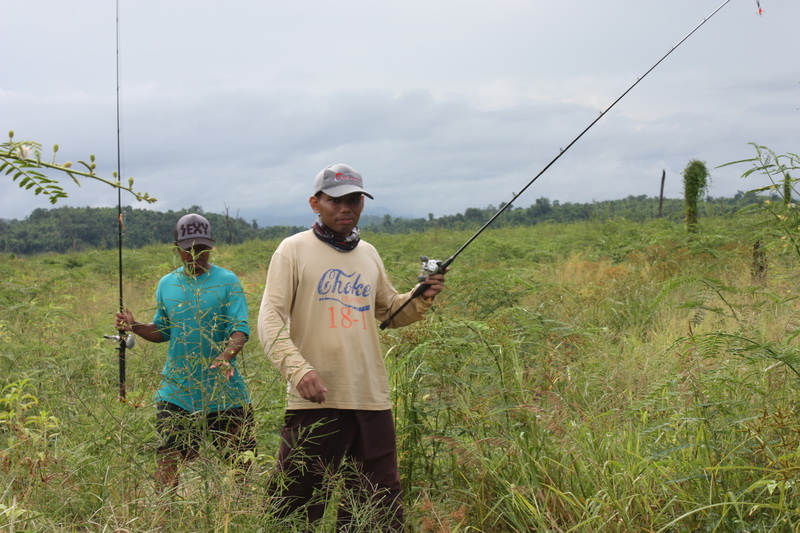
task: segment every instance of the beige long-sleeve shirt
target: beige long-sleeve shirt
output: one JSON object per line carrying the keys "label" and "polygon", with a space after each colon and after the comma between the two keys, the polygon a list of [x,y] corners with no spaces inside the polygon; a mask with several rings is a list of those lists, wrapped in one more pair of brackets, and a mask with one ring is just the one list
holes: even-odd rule
{"label": "beige long-sleeve shirt", "polygon": [[[362,240],[353,251],[340,252],[321,241],[309,230],[284,239],[271,259],[257,325],[260,342],[274,365],[288,382],[288,409],[334,408],[345,409],[382,410],[391,408],[388,379],[379,340],[376,321],[383,321],[409,297],[411,292],[399,295],[390,283],[379,255],[373,246]],[[328,388],[326,403],[318,404],[303,399],[295,388],[302,377],[313,368],[318,372]],[[404,326],[420,319],[434,300],[417,297],[393,320],[389,327]]]}

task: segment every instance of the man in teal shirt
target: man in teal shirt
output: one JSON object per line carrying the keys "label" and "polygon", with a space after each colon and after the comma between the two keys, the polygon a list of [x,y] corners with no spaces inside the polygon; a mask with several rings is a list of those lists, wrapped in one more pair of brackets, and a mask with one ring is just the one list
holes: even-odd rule
{"label": "man in teal shirt", "polygon": [[168,355],[162,374],[162,382],[155,396],[157,408],[157,427],[162,440],[158,453],[156,479],[163,487],[173,488],[178,486],[178,469],[181,462],[196,457],[202,439],[208,435],[228,459],[233,459],[241,452],[255,450],[252,410],[247,386],[237,367],[235,358],[249,338],[250,332],[247,321],[247,304],[240,281],[234,273],[209,262],[209,257],[214,241],[209,221],[197,213],[182,216],[176,225],[174,242],[184,265],[160,279],[156,292],[157,309],[152,323],[137,322],[129,309],[117,314],[116,328],[130,331],[151,342],[169,342]]}

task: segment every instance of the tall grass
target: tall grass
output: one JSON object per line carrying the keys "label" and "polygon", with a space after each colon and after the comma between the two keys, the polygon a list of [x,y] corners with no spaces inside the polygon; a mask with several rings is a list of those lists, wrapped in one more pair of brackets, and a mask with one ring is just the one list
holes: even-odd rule
{"label": "tall grass", "polygon": [[[409,528],[421,532],[602,531],[790,531],[800,527],[796,483],[800,429],[796,414],[800,365],[796,344],[797,257],[776,238],[768,241],[769,277],[754,286],[750,272],[753,239],[748,225],[737,219],[705,219],[698,233],[687,237],[682,226],[658,220],[644,225],[618,221],[489,230],[454,262],[445,291],[425,321],[382,333],[391,380]],[[0,417],[0,526],[12,531],[301,531],[303,524],[273,517],[268,489],[283,413],[284,385],[252,339],[240,357],[256,408],[259,453],[254,470],[244,482],[211,449],[182,471],[180,495],[170,499],[157,496],[152,479],[156,439],[152,398],[165,355],[164,346],[141,343],[128,352],[128,403],[117,401],[116,347],[101,337],[111,332],[117,304],[115,253],[0,257],[0,367],[3,371]],[[413,287],[420,254],[446,259],[470,233],[435,231],[412,235],[364,235],[378,248],[399,290]],[[166,248],[147,248],[125,253],[127,303],[142,319],[151,315],[156,281],[177,264]],[[268,262],[277,240],[219,248],[215,261],[240,275],[255,320]],[[358,511],[368,532],[371,509]],[[318,529],[331,530],[332,515]],[[350,495],[338,492],[337,501],[349,501]]]}

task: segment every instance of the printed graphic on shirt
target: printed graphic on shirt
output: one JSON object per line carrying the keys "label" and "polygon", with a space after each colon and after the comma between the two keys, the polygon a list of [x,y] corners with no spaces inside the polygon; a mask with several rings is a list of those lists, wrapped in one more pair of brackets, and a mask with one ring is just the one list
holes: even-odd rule
{"label": "printed graphic on shirt", "polygon": [[349,274],[339,269],[332,268],[323,273],[318,284],[317,290],[319,297],[319,301],[324,301],[328,300],[335,301],[346,307],[356,311],[365,312],[370,310],[369,300],[372,290],[372,285],[361,282],[361,274],[354,272]]}

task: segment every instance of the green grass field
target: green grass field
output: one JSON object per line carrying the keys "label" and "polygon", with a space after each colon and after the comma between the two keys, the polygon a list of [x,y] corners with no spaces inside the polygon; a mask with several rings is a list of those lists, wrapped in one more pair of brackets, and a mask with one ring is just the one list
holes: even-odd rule
{"label": "green grass field", "polygon": [[[798,231],[756,216],[701,219],[699,233],[688,235],[683,226],[661,221],[637,225],[623,220],[488,230],[453,263],[445,292],[423,322],[381,333],[390,370],[409,530],[424,532],[596,532],[793,531],[800,530],[798,386],[798,256],[792,235]],[[256,407],[259,450],[255,470],[244,483],[210,450],[182,471],[180,495],[169,499],[157,496],[153,483],[155,435],[153,397],[165,356],[165,346],[140,343],[127,353],[128,403],[118,402],[116,345],[101,336],[113,333],[113,316],[118,306],[116,252],[0,258],[0,366],[3,375],[0,417],[0,530],[15,531],[302,531],[302,524],[278,521],[271,513],[266,485],[273,467],[284,406],[284,384],[253,338],[240,358]],[[379,249],[398,291],[414,286],[421,254],[446,260],[472,233],[433,231],[408,235],[364,234]],[[140,319],[150,319],[157,280],[178,264],[171,250],[159,247],[124,251],[125,301]],[[244,282],[254,325],[269,259],[278,241],[252,242],[215,251],[214,262],[235,271]],[[768,268],[760,277],[753,277],[753,247],[757,238],[765,243]],[[370,508],[358,510],[368,532]],[[330,519],[318,530],[331,531]]]}

